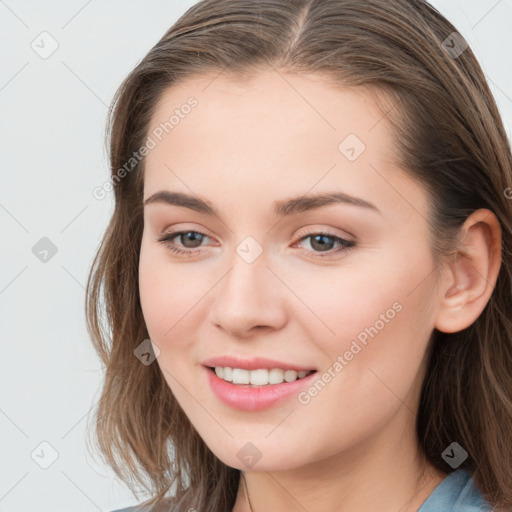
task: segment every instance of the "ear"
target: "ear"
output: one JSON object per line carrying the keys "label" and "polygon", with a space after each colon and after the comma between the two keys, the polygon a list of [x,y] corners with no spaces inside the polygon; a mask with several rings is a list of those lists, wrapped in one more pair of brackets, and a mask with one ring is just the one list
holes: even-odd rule
{"label": "ear", "polygon": [[501,227],[494,213],[487,209],[479,209],[471,214],[466,220],[461,228],[461,235],[462,239],[458,250],[448,267],[440,286],[441,296],[441,302],[435,320],[435,329],[447,333],[458,332],[472,325],[483,311],[491,296],[495,286],[501,264]]}

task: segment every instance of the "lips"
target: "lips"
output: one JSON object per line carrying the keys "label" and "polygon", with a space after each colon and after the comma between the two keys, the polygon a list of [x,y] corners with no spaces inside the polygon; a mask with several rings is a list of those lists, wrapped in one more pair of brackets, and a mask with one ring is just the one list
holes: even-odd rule
{"label": "lips", "polygon": [[238,368],[248,370],[268,369],[269,370],[276,368],[284,370],[307,371],[315,371],[316,368],[300,364],[296,364],[287,362],[260,357],[245,359],[240,357],[225,355],[208,359],[202,362],[203,365],[210,368],[221,367],[225,367]]}
{"label": "lips", "polygon": [[[290,382],[284,382],[280,384],[250,387],[252,386],[239,385],[228,382],[218,377],[208,366],[204,366],[204,373],[211,389],[220,401],[229,407],[243,411],[254,412],[270,408],[299,394],[305,387],[310,386],[313,381],[316,377],[317,371],[313,372],[301,379]],[[271,362],[272,365],[277,362]]]}

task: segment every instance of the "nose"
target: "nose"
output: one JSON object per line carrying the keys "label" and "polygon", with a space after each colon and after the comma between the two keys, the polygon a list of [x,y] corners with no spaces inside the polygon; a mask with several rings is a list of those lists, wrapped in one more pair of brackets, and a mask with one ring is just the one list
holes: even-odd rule
{"label": "nose", "polygon": [[250,264],[237,254],[232,261],[232,265],[225,276],[212,291],[214,295],[213,305],[210,311],[210,319],[216,327],[237,338],[246,338],[266,330],[271,331],[280,329],[285,325],[287,317],[286,308],[287,299],[286,294],[287,289],[276,275],[275,271],[270,269],[267,260],[262,255]]}

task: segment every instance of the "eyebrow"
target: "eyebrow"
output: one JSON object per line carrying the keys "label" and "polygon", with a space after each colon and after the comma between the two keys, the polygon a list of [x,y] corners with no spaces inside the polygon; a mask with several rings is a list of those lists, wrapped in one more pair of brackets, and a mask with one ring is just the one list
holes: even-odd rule
{"label": "eyebrow", "polygon": [[[276,216],[288,216],[308,211],[332,204],[341,203],[366,208],[379,213],[382,213],[375,205],[358,197],[351,196],[339,191],[334,191],[313,195],[306,195],[284,200],[275,201],[273,204],[274,208],[274,212]],[[144,201],[144,206],[153,203],[162,203],[187,208],[197,212],[221,217],[219,213],[212,204],[195,196],[179,192],[174,192],[162,190],[155,193]]]}

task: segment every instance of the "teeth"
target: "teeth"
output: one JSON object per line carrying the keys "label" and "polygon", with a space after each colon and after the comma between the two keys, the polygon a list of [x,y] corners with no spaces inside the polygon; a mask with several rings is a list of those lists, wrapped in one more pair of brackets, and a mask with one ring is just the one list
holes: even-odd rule
{"label": "teeth", "polygon": [[298,379],[301,379],[313,372],[311,371],[284,370],[276,368],[270,370],[266,369],[249,370],[227,367],[215,367],[215,372],[218,377],[226,381],[241,385],[262,386],[270,384],[280,384],[284,382],[292,382]]}
{"label": "teeth", "polygon": [[255,385],[264,385],[268,384],[268,377],[269,371],[266,369],[259,369],[257,370],[247,371],[250,384]]}
{"label": "teeth", "polygon": [[267,384],[279,384],[283,382],[284,380],[284,371],[280,369],[271,369],[269,372],[268,380]]}
{"label": "teeth", "polygon": [[250,378],[250,372],[247,370],[243,369],[233,368],[232,375],[232,380],[234,384],[249,384]]}

